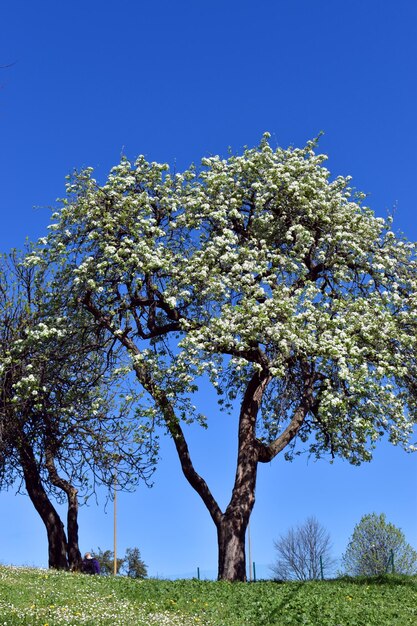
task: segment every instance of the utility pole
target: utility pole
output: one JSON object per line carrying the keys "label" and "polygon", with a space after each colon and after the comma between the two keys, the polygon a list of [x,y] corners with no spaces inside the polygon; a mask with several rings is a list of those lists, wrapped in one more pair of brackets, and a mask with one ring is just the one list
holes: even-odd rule
{"label": "utility pole", "polygon": [[114,484],[114,531],[113,529],[114,536],[114,560],[113,573],[115,577],[117,574],[117,471],[115,471]]}
{"label": "utility pole", "polygon": [[252,558],[251,545],[250,526],[250,522],[248,522],[247,533],[248,531],[248,549],[249,569],[249,581],[252,581]]}

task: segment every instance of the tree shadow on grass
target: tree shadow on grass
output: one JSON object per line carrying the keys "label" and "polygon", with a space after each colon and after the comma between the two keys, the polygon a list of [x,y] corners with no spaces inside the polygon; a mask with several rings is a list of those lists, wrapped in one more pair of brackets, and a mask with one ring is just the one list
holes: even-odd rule
{"label": "tree shadow on grass", "polygon": [[[307,591],[306,587],[312,590],[311,586],[317,585],[316,589],[321,586],[338,586],[349,585],[383,587],[394,589],[403,586],[417,590],[417,576],[408,576],[402,575],[391,574],[369,577],[355,577],[343,576],[335,579],[311,581],[295,581],[290,583],[282,581],[274,581],[278,590],[282,583],[286,586],[282,588],[282,595],[277,604],[270,608],[266,617],[267,621],[262,621],[262,624],[279,624],[283,614],[288,610],[293,611],[297,602],[297,596],[304,596],[303,592]],[[302,598],[298,598],[299,602],[303,602]]]}
{"label": "tree shadow on grass", "polygon": [[268,623],[273,624],[277,618],[281,617],[284,610],[287,605],[292,603],[297,596],[299,595],[303,588],[306,584],[306,581],[295,581],[290,584],[285,581],[273,581],[279,586],[283,584],[288,587],[288,591],[286,588],[279,603],[274,608],[269,611],[268,616]]}

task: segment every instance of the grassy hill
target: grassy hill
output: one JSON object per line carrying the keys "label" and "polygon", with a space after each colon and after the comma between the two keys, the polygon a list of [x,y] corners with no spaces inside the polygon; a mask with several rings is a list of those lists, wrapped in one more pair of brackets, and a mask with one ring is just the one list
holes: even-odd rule
{"label": "grassy hill", "polygon": [[415,626],[417,622],[417,577],[388,576],[380,578],[354,580],[350,579],[301,583],[276,583],[269,581],[253,583],[231,583],[190,580],[169,581],[152,579],[137,581],[121,577],[111,578],[24,568],[0,567],[0,626],[108,626],[330,626]]}

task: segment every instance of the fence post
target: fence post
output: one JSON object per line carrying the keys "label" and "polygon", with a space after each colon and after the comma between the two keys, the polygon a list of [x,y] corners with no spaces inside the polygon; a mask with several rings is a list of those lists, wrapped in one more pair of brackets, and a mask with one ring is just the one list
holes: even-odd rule
{"label": "fence post", "polygon": [[255,583],[256,581],[256,566],[254,561],[253,563],[253,579]]}
{"label": "fence post", "polygon": [[391,565],[391,573],[393,574],[395,573],[394,560],[394,552],[392,548],[390,551],[390,555],[387,563],[386,572],[388,573],[390,567]]}
{"label": "fence post", "polygon": [[200,579],[200,569],[201,568],[197,567],[197,577],[199,581]]}
{"label": "fence post", "polygon": [[322,556],[320,556],[320,566],[321,580],[324,580],[323,563]]}

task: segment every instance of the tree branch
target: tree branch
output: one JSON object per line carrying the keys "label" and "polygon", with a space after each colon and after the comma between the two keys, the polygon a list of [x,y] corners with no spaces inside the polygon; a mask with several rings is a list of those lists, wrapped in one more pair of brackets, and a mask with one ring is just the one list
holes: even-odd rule
{"label": "tree branch", "polygon": [[[213,520],[216,525],[220,522],[223,514],[204,479],[197,473],[193,465],[185,437],[172,405],[163,390],[158,387],[145,364],[134,363],[134,371],[143,388],[147,391],[156,403],[162,414],[168,430],[174,442],[180,461],[183,473],[189,483],[200,496],[208,509]],[[107,316],[103,315],[93,303],[90,293],[85,295],[82,302],[98,322],[111,332],[113,332],[111,321]],[[126,334],[117,338],[133,357],[142,354],[135,343]]]}
{"label": "tree branch", "polygon": [[306,381],[303,397],[294,413],[290,422],[283,432],[273,441],[269,444],[265,444],[259,441],[259,461],[264,463],[269,462],[287,446],[296,436],[304,423],[308,413],[314,409],[315,403],[313,392],[314,377],[310,376]]}

